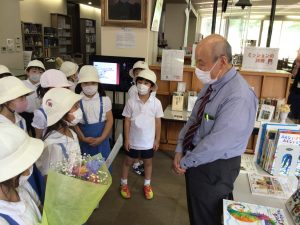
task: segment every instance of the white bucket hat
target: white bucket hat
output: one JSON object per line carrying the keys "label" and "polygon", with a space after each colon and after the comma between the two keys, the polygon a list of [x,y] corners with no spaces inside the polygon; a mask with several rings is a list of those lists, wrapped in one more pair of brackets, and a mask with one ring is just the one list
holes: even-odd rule
{"label": "white bucket hat", "polygon": [[41,61],[37,60],[33,60],[29,62],[25,70],[25,72],[26,72],[28,68],[33,67],[37,67],[43,69],[45,71],[46,70],[43,63]]}
{"label": "white bucket hat", "polygon": [[0,159],[0,182],[8,180],[20,174],[32,166],[34,163],[40,156],[44,148],[44,143],[39,139],[29,137],[27,133],[20,128],[14,124],[4,123],[0,123]]}
{"label": "white bucket hat", "polygon": [[99,78],[98,72],[96,68],[94,66],[88,65],[84,65],[80,70],[79,75],[79,79],[78,83],[89,82],[95,82],[100,83]]}
{"label": "white bucket hat", "polygon": [[65,74],[62,72],[58,70],[54,69],[50,69],[46,71],[41,75],[40,82],[41,87],[46,88],[52,87],[50,88],[57,87],[70,87],[71,85],[68,81]]}
{"label": "white bucket hat", "polygon": [[0,74],[9,73],[11,73],[7,67],[3,65],[0,65]]}
{"label": "white bucket hat", "polygon": [[68,111],[70,111],[74,104],[79,101],[82,97],[81,95],[76,94],[73,92],[67,89],[63,88],[52,88],[47,92],[43,98],[42,106],[47,116],[47,126],[50,126],[54,124],[60,120]]}
{"label": "white bucket hat", "polygon": [[130,69],[129,74],[133,79],[134,77],[134,69],[149,69],[148,64],[146,62],[142,61],[137,61],[133,66],[133,67],[134,68]]}
{"label": "white bucket hat", "polygon": [[149,80],[154,83],[154,85],[155,91],[156,91],[158,87],[156,83],[157,77],[156,79],[156,75],[152,70],[148,69],[144,69],[146,70],[143,70],[138,74],[136,78],[140,77],[145,79]]}
{"label": "white bucket hat", "polygon": [[9,101],[28,94],[33,92],[33,90],[25,86],[21,80],[13,76],[9,76],[0,79],[0,104],[2,104]]}
{"label": "white bucket hat", "polygon": [[73,75],[77,72],[78,68],[78,65],[77,64],[70,61],[66,61],[64,62],[63,62],[60,68],[60,72],[61,71],[68,77],[72,76]]}

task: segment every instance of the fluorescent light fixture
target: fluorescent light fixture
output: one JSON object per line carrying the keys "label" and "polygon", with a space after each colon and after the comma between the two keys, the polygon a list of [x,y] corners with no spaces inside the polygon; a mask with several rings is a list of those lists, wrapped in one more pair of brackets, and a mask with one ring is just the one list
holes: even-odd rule
{"label": "fluorescent light fixture", "polygon": [[92,5],[92,2],[88,2],[89,5]]}
{"label": "fluorescent light fixture", "polygon": [[291,19],[295,19],[300,20],[300,16],[295,16],[289,15],[291,16],[286,16],[286,18]]}

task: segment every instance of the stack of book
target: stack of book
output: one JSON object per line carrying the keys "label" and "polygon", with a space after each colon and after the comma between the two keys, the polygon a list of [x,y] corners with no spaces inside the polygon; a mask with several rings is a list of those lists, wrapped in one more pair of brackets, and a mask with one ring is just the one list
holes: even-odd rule
{"label": "stack of book", "polygon": [[261,166],[264,170],[273,175],[293,175],[300,176],[300,162],[299,158],[300,154],[300,131],[298,125],[288,124],[280,124],[266,123],[262,125],[260,130],[256,148],[257,154],[257,164]]}
{"label": "stack of book", "polygon": [[257,174],[253,174],[249,173],[248,176],[250,187],[252,194],[257,195],[271,197],[283,199],[288,199],[292,194],[294,190],[292,189],[292,185],[289,180],[288,177],[278,176],[276,177]]}
{"label": "stack of book", "polygon": [[288,200],[286,203],[286,207],[287,209],[291,215],[296,225],[299,225],[300,223],[300,189],[298,189]]}

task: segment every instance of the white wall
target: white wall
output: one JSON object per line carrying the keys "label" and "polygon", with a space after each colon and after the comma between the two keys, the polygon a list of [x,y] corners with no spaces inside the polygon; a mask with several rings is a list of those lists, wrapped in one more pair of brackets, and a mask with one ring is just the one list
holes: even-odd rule
{"label": "white wall", "polygon": [[25,22],[40,23],[44,25],[42,26],[51,26],[50,13],[68,14],[67,13],[67,1],[65,0],[22,0],[24,1],[20,1],[20,9],[21,21]]}
{"label": "white wall", "polygon": [[13,73],[15,69],[24,70],[23,59],[23,53],[22,48],[23,50],[21,35],[20,13],[20,9],[19,0],[1,0],[0,15],[0,47],[6,46],[6,39],[13,39],[20,38],[20,46],[21,52],[3,53],[0,50],[0,64],[6,65]]}
{"label": "white wall", "polygon": [[101,9],[81,4],[80,5],[80,18],[84,18],[96,20],[96,54],[100,55],[101,53]]}
{"label": "white wall", "polygon": [[169,48],[176,49],[180,49],[183,45],[185,29],[185,25],[186,19],[185,12],[186,4],[166,4],[164,32],[168,45]]}

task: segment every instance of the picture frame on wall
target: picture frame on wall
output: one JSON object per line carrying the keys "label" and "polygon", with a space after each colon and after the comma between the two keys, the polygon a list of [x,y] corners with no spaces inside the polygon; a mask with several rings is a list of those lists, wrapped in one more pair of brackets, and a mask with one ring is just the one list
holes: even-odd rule
{"label": "picture frame on wall", "polygon": [[128,27],[132,27],[147,28],[147,0],[101,0],[101,20],[102,26],[107,26]]}

